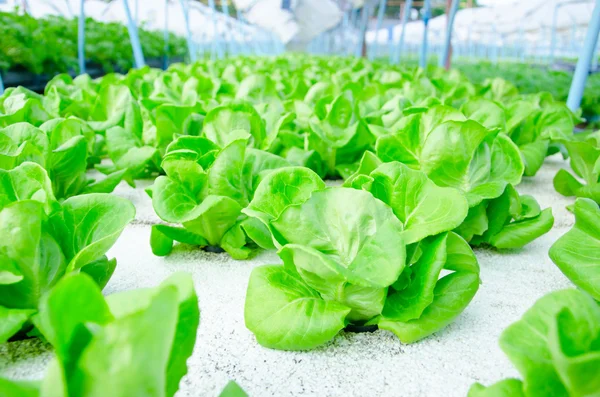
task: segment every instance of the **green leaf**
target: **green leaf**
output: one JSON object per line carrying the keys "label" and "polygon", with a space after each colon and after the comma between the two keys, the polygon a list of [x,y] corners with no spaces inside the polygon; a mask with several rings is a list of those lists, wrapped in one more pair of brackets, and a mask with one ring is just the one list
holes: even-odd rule
{"label": "green leaf", "polygon": [[72,374],[77,364],[72,356],[78,354],[92,336],[88,333],[84,332],[79,328],[87,322],[104,325],[112,321],[113,317],[103,297],[100,289],[91,278],[78,275],[70,275],[65,277],[47,294],[40,300],[38,319],[36,323],[37,327],[48,341],[54,346],[57,356],[68,377]]}
{"label": "green leaf", "polygon": [[194,107],[171,104],[162,104],[155,109],[155,122],[157,134],[156,141],[158,147],[165,147],[172,142],[176,134],[182,134],[184,129],[184,125],[187,119],[194,111]]}
{"label": "green leaf", "polygon": [[266,176],[257,187],[252,200],[247,207],[242,211],[246,214],[260,219],[263,223],[267,224],[272,220],[278,218],[285,209],[291,205],[301,204],[310,198],[313,192],[325,189],[325,184],[317,174],[307,168],[301,167],[285,167],[273,171]]}
{"label": "green leaf", "polygon": [[24,381],[14,381],[0,378],[0,394],[4,396],[11,397],[40,397],[40,391],[38,382]]}
{"label": "green leaf", "polygon": [[250,217],[245,219],[241,222],[240,226],[248,237],[253,241],[260,247],[267,250],[277,249],[273,241],[272,235],[267,225],[257,218]]}
{"label": "green leaf", "polygon": [[[522,375],[525,395],[546,395],[550,396],[585,395],[576,391],[573,395],[567,388],[571,386],[570,380],[572,375],[555,356],[559,351],[582,363],[598,354],[597,342],[600,334],[600,307],[587,294],[574,290],[564,290],[551,293],[538,300],[523,316],[520,320],[508,327],[503,333],[500,339],[500,346]],[[562,334],[569,335],[571,328],[574,336],[578,332],[586,330],[588,335],[580,334],[576,340],[560,340]],[[569,319],[559,320],[564,315],[565,310],[570,310]],[[581,324],[576,327],[574,323]],[[587,374],[595,373],[586,371]]]}
{"label": "green leaf", "polygon": [[549,145],[549,140],[539,140],[520,146],[519,147],[522,155],[524,166],[524,175],[529,176],[534,176],[541,167],[544,161],[548,151]]}
{"label": "green leaf", "polygon": [[64,238],[63,249],[70,261],[67,270],[72,271],[80,268],[89,263],[101,258],[116,241],[127,224],[133,220],[135,215],[135,208],[130,201],[112,195],[98,193],[78,196],[68,199],[62,204],[63,210],[60,215],[64,224],[66,234]]}
{"label": "green leaf", "polygon": [[[6,342],[14,335],[19,332],[35,312],[35,310],[21,309],[11,309],[0,306],[0,345]],[[3,389],[0,385],[0,391]]]}
{"label": "green leaf", "polygon": [[125,169],[119,171],[116,171],[108,175],[100,181],[94,182],[88,185],[82,190],[81,194],[100,193],[112,193],[118,184],[123,180],[129,170]]}
{"label": "green leaf", "polygon": [[197,206],[189,220],[183,222],[183,226],[192,233],[200,236],[205,239],[211,245],[219,245],[226,232],[235,225],[241,214],[242,207],[234,200],[225,196],[215,196],[211,195],[206,197],[199,206]]}
{"label": "green leaf", "polygon": [[[479,267],[475,256],[465,240],[453,233],[446,233],[428,238],[419,243],[419,248],[422,253],[416,262],[404,271],[410,276],[401,289],[394,284],[395,291],[388,296],[382,315],[377,321],[380,328],[392,331],[405,343],[410,343],[423,338],[447,326],[463,311],[476,293],[479,283]],[[443,268],[453,272],[439,279]]]}
{"label": "green leaf", "polygon": [[254,269],[251,274],[248,287],[244,312],[246,327],[254,333],[259,343],[266,347],[287,350],[307,350],[323,344],[332,339],[345,325],[345,318],[351,309],[334,301],[325,301],[301,279],[297,273],[282,266],[262,266]]}
{"label": "green leaf", "polygon": [[468,119],[476,121],[488,129],[494,129],[498,128],[503,131],[506,127],[506,117],[504,109],[497,103],[484,98],[473,98],[464,103],[461,107],[461,111]]}
{"label": "green leaf", "polygon": [[0,168],[10,169],[26,161],[35,162],[45,167],[50,148],[50,143],[45,133],[41,130],[26,122],[20,122],[8,126],[0,131]]}
{"label": "green leaf", "polygon": [[549,255],[552,260],[567,277],[577,286],[592,295],[596,300],[600,301],[600,209],[596,203],[588,199],[580,198],[575,201],[575,226],[556,241],[550,249]]}
{"label": "green leaf", "polygon": [[204,246],[208,244],[204,238],[198,235],[192,233],[183,228],[174,227],[165,225],[152,225],[151,232],[150,242],[153,254],[159,256],[163,256],[167,255],[171,252],[174,241],[192,245]]}
{"label": "green leaf", "polygon": [[485,387],[478,382],[470,387],[467,397],[525,397],[523,390],[523,385],[521,381],[517,379],[507,379],[496,383],[488,387]]}
{"label": "green leaf", "polygon": [[402,225],[393,214],[390,208],[367,192],[346,188],[337,188],[314,192],[309,200],[299,205],[287,207],[278,219],[273,221],[272,225],[281,238],[280,244],[291,243],[310,247],[327,255],[345,269],[347,280],[356,285],[384,288],[392,284],[398,277],[404,266],[405,252],[402,234]]}
{"label": "green leaf", "polygon": [[223,106],[217,106],[208,113],[204,121],[203,131],[203,135],[221,147],[225,147],[234,141],[242,138],[251,137],[249,144],[257,148],[261,148],[262,143],[266,138],[266,134],[260,116],[256,111],[252,105],[242,102]]}
{"label": "green leaf", "polygon": [[[55,361],[51,364],[42,386],[42,395],[103,395],[107,391],[116,396],[128,396],[132,393],[150,396],[173,396],[177,390],[181,379],[187,371],[186,361],[194,347],[199,319],[198,303],[191,278],[184,274],[175,274],[164,282],[158,288],[126,291],[112,295],[105,301],[98,287],[88,276],[80,274],[66,276],[44,297],[36,323],[57,353]],[[108,386],[102,383],[106,376],[110,376],[112,380]],[[110,371],[118,368],[116,374]],[[123,355],[123,351],[133,353]]]}
{"label": "green leaf", "polygon": [[490,244],[500,249],[515,248],[519,248],[525,245],[549,231],[552,227],[554,220],[551,209],[549,208],[543,210],[539,216],[524,220],[511,223],[507,225],[499,232],[490,238]]}
{"label": "green leaf", "polygon": [[247,397],[247,395],[244,391],[236,382],[232,381],[230,381],[219,395],[219,397]]}
{"label": "green leaf", "polygon": [[24,163],[10,171],[0,170],[0,210],[10,203],[26,200],[31,200],[38,201],[44,205],[45,210],[49,213],[56,203],[50,180],[46,171],[39,165],[32,163]]}
{"label": "green leaf", "polygon": [[435,184],[422,172],[413,170],[398,162],[382,164],[369,175],[374,179],[369,190],[374,196],[390,206],[398,218],[404,225],[404,239],[407,244],[415,243],[426,237],[454,229],[462,223],[468,212],[468,203],[463,194],[456,189],[439,187]]}
{"label": "green leaf", "polygon": [[474,296],[478,288],[480,281],[478,275],[470,272],[455,272],[441,278],[437,283],[434,289],[434,301],[426,308],[418,319],[411,320],[404,322],[400,322],[381,316],[377,322],[379,328],[391,331],[404,343],[412,343],[421,339],[444,328],[449,324],[463,311]]}
{"label": "green leaf", "polygon": [[[154,296],[147,309],[117,319],[94,332],[93,338],[82,353],[77,363],[77,369],[70,384],[70,389],[75,395],[102,396],[109,394],[113,396],[128,396],[139,393],[150,396],[163,396],[167,387],[166,371],[172,344],[175,336],[178,312],[177,291],[175,287],[163,289]],[[127,349],[131,354],[123,356],[123,349]],[[112,379],[110,383],[104,381],[108,378]]]}
{"label": "green leaf", "polygon": [[422,170],[438,185],[458,188],[466,193],[470,208],[485,199],[490,199],[500,196],[508,183],[519,184],[523,171],[523,166],[518,149],[506,136],[489,131],[479,124],[471,121],[461,122],[446,122],[435,128],[429,135],[424,145],[421,158]]}
{"label": "green leaf", "polygon": [[0,212],[0,235],[9,237],[0,240],[0,265],[3,273],[7,270],[14,276],[22,278],[16,283],[0,285],[0,304],[8,308],[31,309],[37,308],[38,301],[43,293],[47,291],[64,274],[66,267],[66,259],[48,224],[47,217],[42,206],[39,202],[27,200],[10,204]]}
{"label": "green leaf", "polygon": [[169,177],[163,176],[159,176],[149,190],[151,191],[152,202],[154,210],[160,218],[168,222],[179,223],[194,217],[194,212],[198,205],[198,201],[195,195],[182,183]]}

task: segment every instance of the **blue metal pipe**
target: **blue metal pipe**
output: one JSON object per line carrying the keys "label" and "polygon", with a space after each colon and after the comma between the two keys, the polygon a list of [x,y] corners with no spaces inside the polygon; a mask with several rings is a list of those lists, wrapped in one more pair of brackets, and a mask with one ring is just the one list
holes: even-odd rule
{"label": "blue metal pipe", "polygon": [[554,8],[552,21],[551,34],[550,53],[549,60],[549,64],[552,65],[554,64],[555,56],[555,52],[557,37],[557,27],[558,11],[563,3],[557,3]]}
{"label": "blue metal pipe", "polygon": [[427,59],[428,37],[428,26],[429,20],[431,16],[431,4],[430,0],[425,0],[424,4],[423,13],[423,22],[424,24],[423,39],[421,47],[419,66],[422,68],[425,68],[427,64]]}
{"label": "blue metal pipe", "polygon": [[358,11],[360,11],[356,8],[353,8],[351,12],[350,24],[352,27],[356,26],[357,21],[358,17]]}
{"label": "blue metal pipe", "polygon": [[0,95],[3,95],[5,90],[3,81],[1,73],[0,74]]}
{"label": "blue metal pipe", "polygon": [[379,37],[379,31],[381,28],[382,23],[386,7],[386,0],[380,0],[378,8],[377,20],[375,30],[375,42],[373,47],[373,51],[369,53],[369,59],[372,59],[377,56],[378,49],[379,43],[378,41]]}
{"label": "blue metal pipe", "polygon": [[594,71],[597,69],[598,65],[598,42],[594,50],[594,52],[592,57],[591,70]]}
{"label": "blue metal pipe", "polygon": [[192,63],[196,62],[197,58],[196,53],[189,22],[189,10],[187,2],[189,0],[180,0],[181,7],[184,14],[184,20],[186,32],[186,39],[190,61]]}
{"label": "blue metal pipe", "polygon": [[222,13],[228,16],[229,16],[228,2],[227,1],[229,0],[222,0],[221,3],[221,5]]}
{"label": "blue metal pipe", "polygon": [[127,25],[133,52],[136,68],[141,68],[145,66],[145,62],[138,34],[137,27],[134,23],[132,17],[128,2],[128,0],[123,0],[124,7],[127,20]]}
{"label": "blue metal pipe", "polygon": [[458,8],[459,4],[459,0],[452,0],[450,11],[448,18],[446,35],[444,43],[442,56],[439,60],[439,66],[441,67],[446,66],[446,68],[449,68],[450,62],[450,56],[451,40],[453,28],[453,25]]}
{"label": "blue metal pipe", "polygon": [[165,0],[164,17],[164,29],[163,33],[164,43],[163,69],[167,69],[169,65],[169,39],[170,39],[168,22],[169,10],[169,0]]}
{"label": "blue metal pipe", "polygon": [[78,25],[78,54],[79,70],[80,74],[86,73],[85,62],[85,17],[84,0],[80,0],[80,5]]}
{"label": "blue metal pipe", "polygon": [[596,0],[595,5],[589,24],[583,47],[580,53],[567,100],[567,105],[572,111],[576,111],[580,105],[584,90],[588,74],[592,56],[596,47],[599,31],[600,33],[600,0]]}
{"label": "blue metal pipe", "polygon": [[393,63],[395,64],[399,62],[401,54],[403,49],[405,37],[405,33],[406,27],[412,8],[412,0],[406,0],[404,11],[402,17],[402,28],[401,33],[396,51],[394,56]]}
{"label": "blue metal pipe", "polygon": [[208,0],[208,4],[211,10],[211,14],[213,25],[213,33],[214,31],[211,50],[211,59],[214,60],[215,56],[221,57],[221,47],[220,38],[217,31],[218,26],[217,19],[217,13],[215,4],[215,0]]}
{"label": "blue metal pipe", "polygon": [[69,0],[65,0],[68,12],[69,12],[70,16],[74,16],[72,8]]}
{"label": "blue metal pipe", "polygon": [[364,44],[366,30],[368,22],[369,16],[369,8],[366,2],[363,8],[361,17],[359,42],[355,50],[355,56],[360,57],[362,52],[362,48]]}

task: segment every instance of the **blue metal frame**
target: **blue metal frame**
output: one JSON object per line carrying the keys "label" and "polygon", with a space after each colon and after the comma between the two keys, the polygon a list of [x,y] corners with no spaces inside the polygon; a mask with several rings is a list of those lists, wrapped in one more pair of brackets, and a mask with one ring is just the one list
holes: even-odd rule
{"label": "blue metal frame", "polygon": [[425,68],[427,64],[427,59],[428,37],[428,24],[431,17],[431,0],[425,0],[423,10],[423,17],[424,29],[420,55],[419,65],[421,68]]}
{"label": "blue metal frame", "polygon": [[351,11],[350,20],[350,24],[352,27],[356,26],[357,22],[359,9],[357,8],[353,8]]}
{"label": "blue metal frame", "polygon": [[375,30],[375,42],[373,46],[373,50],[369,54],[369,59],[372,59],[377,56],[377,53],[379,45],[379,31],[381,28],[382,23],[386,7],[386,0],[380,0],[378,8],[377,20]]}
{"label": "blue metal frame", "polygon": [[127,20],[127,25],[134,56],[135,64],[136,68],[141,68],[145,66],[145,62],[143,53],[139,39],[137,27],[134,23],[129,6],[128,0],[123,0],[124,7]]}
{"label": "blue metal frame", "polygon": [[69,0],[65,0],[65,1],[67,8],[68,11],[71,16],[74,16],[74,14]]}
{"label": "blue metal frame", "polygon": [[186,32],[186,39],[190,61],[192,63],[196,62],[197,59],[196,54],[195,47],[194,43],[192,39],[192,35],[189,22],[189,15],[188,0],[180,0],[181,7],[184,14],[184,20]]}
{"label": "blue metal frame", "polygon": [[213,36],[211,50],[211,59],[215,59],[215,57],[221,57],[222,55],[221,43],[221,39],[218,34],[217,30],[218,26],[217,19],[217,14],[215,2],[214,0],[208,0],[208,4],[212,12],[211,14],[213,25]]}
{"label": "blue metal frame", "polygon": [[571,4],[575,4],[585,2],[583,1],[576,1],[570,0],[572,1],[566,1],[557,3],[554,8],[551,29],[551,40],[550,47],[549,64],[553,66],[555,58],[555,53],[557,42],[557,34],[558,12],[561,7],[565,5]]}
{"label": "blue metal frame", "polygon": [[405,31],[407,22],[409,17],[412,10],[412,0],[406,0],[404,11],[402,18],[402,29],[396,53],[394,59],[394,63],[398,63],[403,49],[405,37]]}
{"label": "blue metal frame", "polygon": [[84,0],[80,0],[80,5],[78,25],[78,56],[79,70],[80,74],[86,73],[85,60],[85,17]]}
{"label": "blue metal frame", "polygon": [[5,90],[3,81],[1,73],[0,74],[0,95],[3,95]]}
{"label": "blue metal frame", "polygon": [[163,37],[164,41],[164,48],[163,65],[163,69],[167,69],[169,65],[169,39],[170,39],[168,19],[169,17],[169,0],[165,0],[164,17]]}
{"label": "blue metal frame", "polygon": [[594,54],[600,31],[600,0],[596,0],[595,5],[588,27],[583,47],[580,54],[575,71],[567,100],[567,105],[572,111],[576,111],[580,106],[591,62],[592,55]]}
{"label": "blue metal frame", "polygon": [[458,10],[459,0],[452,0],[450,11],[448,18],[446,35],[444,43],[442,55],[439,60],[439,66],[449,65],[449,61],[451,44],[451,40],[454,22],[456,14]]}
{"label": "blue metal frame", "polygon": [[369,16],[369,7],[367,1],[362,8],[359,35],[359,39],[358,44],[355,50],[355,56],[360,57],[362,53],[362,48],[364,44],[366,30],[368,22]]}

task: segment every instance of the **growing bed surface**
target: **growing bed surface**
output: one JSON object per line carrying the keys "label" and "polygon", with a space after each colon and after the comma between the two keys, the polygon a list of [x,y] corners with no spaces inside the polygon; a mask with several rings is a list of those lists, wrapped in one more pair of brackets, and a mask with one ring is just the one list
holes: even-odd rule
{"label": "growing bed surface", "polygon": [[[116,272],[103,293],[155,286],[175,271],[192,273],[200,302],[201,319],[195,351],[188,362],[189,373],[182,381],[178,396],[217,396],[229,379],[235,379],[250,396],[281,395],[374,396],[378,395],[433,396],[465,396],[472,382],[490,383],[519,375],[498,346],[498,338],[503,329],[518,319],[543,294],[572,285],[548,258],[548,247],[572,226],[575,218],[564,208],[573,201],[560,195],[552,187],[552,180],[558,169],[569,166],[558,154],[547,159],[541,171],[533,178],[525,178],[517,188],[520,193],[535,195],[542,208],[551,206],[556,220],[552,230],[522,249],[500,252],[484,249],[475,249],[481,268],[482,286],[472,302],[456,321],[443,330],[415,344],[403,345],[392,333],[385,331],[357,334],[343,332],[330,343],[309,352],[291,352],[271,350],[260,346],[244,325],[244,299],[250,272],[256,265],[281,263],[275,252],[262,252],[248,261],[235,261],[226,254],[213,254],[188,246],[177,246],[169,257],[155,257],[150,250],[149,239],[151,224],[159,222],[152,208],[150,199],[143,190],[150,182],[140,181],[135,191],[122,182],[115,193],[133,201],[137,210],[136,220],[127,227],[108,255],[119,260]],[[52,355],[50,346],[36,339],[0,344],[0,376],[18,379],[40,379]]]}

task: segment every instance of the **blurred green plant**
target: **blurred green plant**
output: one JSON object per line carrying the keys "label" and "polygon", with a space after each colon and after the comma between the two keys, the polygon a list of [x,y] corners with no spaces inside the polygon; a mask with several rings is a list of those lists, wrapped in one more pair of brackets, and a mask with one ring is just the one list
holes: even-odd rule
{"label": "blurred green plant", "polygon": [[[0,70],[24,70],[37,74],[51,74],[70,71],[77,68],[77,20],[54,16],[38,19],[28,15],[0,12]],[[119,23],[103,23],[87,17],[86,22],[86,40],[85,53],[87,62],[99,64],[106,72],[118,69],[126,70],[133,66],[133,57],[130,40],[125,26]],[[164,40],[162,32],[148,31],[141,27],[139,34],[144,55],[148,58],[158,58],[164,55]],[[184,57],[187,52],[185,39],[170,34],[168,57]]]}

